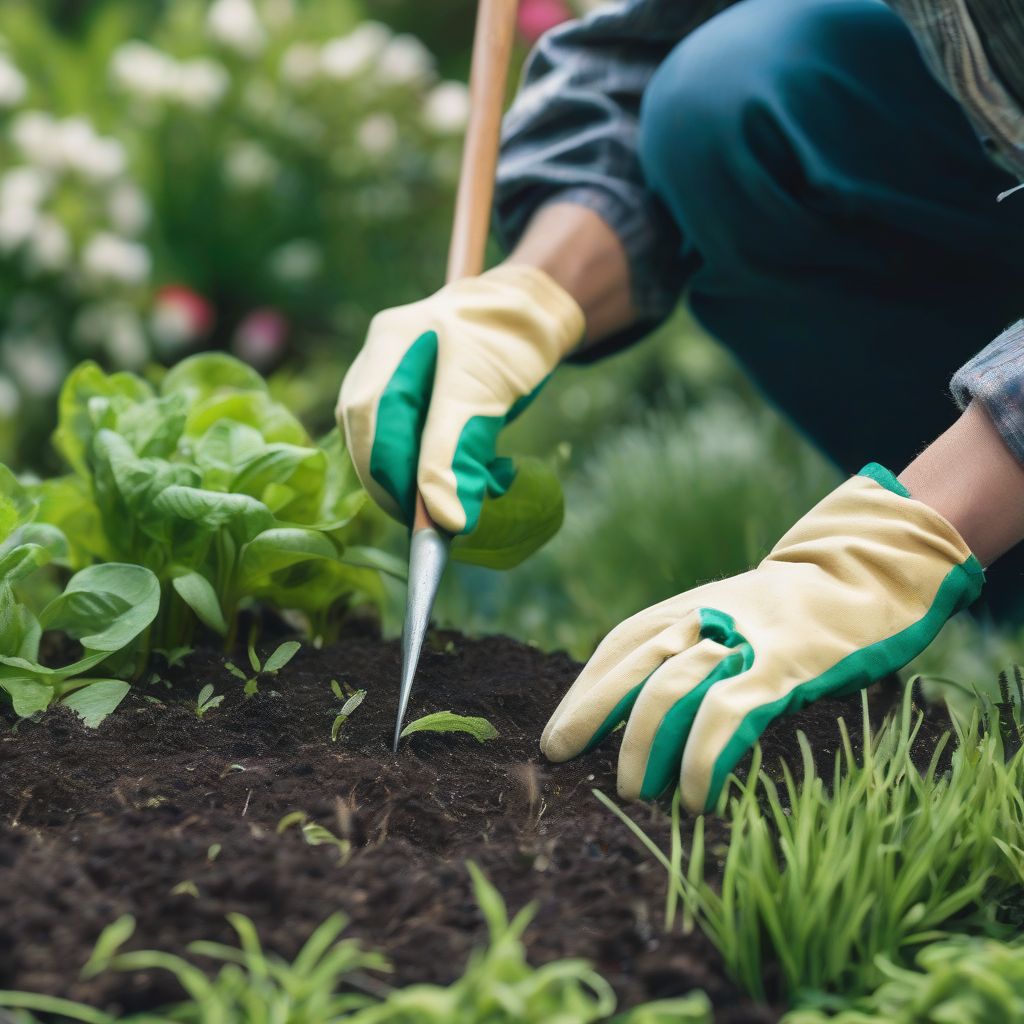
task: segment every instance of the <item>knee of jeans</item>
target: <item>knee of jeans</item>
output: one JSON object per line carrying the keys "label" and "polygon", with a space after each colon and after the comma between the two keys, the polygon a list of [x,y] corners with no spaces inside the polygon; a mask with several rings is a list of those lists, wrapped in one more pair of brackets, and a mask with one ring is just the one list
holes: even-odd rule
{"label": "knee of jeans", "polygon": [[703,217],[714,216],[717,225],[769,218],[780,209],[762,201],[772,185],[801,174],[798,138],[808,123],[828,116],[829,106],[838,114],[836,70],[842,71],[848,30],[897,17],[879,0],[746,0],[717,15],[680,42],[662,63],[645,91],[641,109],[638,148],[640,164],[648,186],[664,201],[685,231]]}

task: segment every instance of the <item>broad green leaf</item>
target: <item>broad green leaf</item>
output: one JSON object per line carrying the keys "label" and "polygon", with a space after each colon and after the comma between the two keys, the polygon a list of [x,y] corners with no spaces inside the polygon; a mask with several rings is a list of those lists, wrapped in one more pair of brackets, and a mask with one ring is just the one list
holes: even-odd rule
{"label": "broad green leaf", "polygon": [[168,458],[174,454],[184,429],[186,420],[186,401],[183,395],[175,394],[121,407],[113,403],[114,417],[108,426],[129,443],[134,452],[141,457]]}
{"label": "broad green leaf", "polygon": [[29,492],[17,479],[11,470],[0,463],[0,540],[6,539],[14,530],[30,521],[36,513],[36,505]]}
{"label": "broad green leaf", "polygon": [[317,518],[327,458],[319,449],[289,444],[275,443],[264,446],[264,450],[239,469],[231,482],[230,489],[234,492],[248,494],[266,503],[280,520],[298,524],[310,522]]}
{"label": "broad green leaf", "polygon": [[332,531],[340,530],[349,525],[366,505],[368,497],[359,481],[342,433],[335,428],[317,443],[327,458],[317,523],[320,529]]}
{"label": "broad green leaf", "polygon": [[34,527],[49,526],[59,529],[66,539],[69,549],[66,557],[72,569],[82,568],[94,561],[111,561],[113,556],[105,529],[89,483],[85,478],[77,475],[68,475],[49,479],[31,486],[30,492],[38,503],[37,521]]}
{"label": "broad green leaf", "polygon": [[88,680],[85,685],[66,696],[61,703],[69,707],[79,715],[87,727],[95,728],[117,708],[129,691],[129,684],[121,680],[113,679]]}
{"label": "broad green leaf", "polygon": [[166,395],[177,393],[183,394],[192,405],[222,391],[266,392],[267,385],[260,374],[245,363],[227,354],[214,352],[197,354],[183,360],[165,374],[160,387],[161,394]]}
{"label": "broad green leaf", "polygon": [[213,394],[190,407],[186,422],[185,435],[193,438],[202,436],[217,422],[226,419],[236,421],[258,429],[267,443],[277,442],[306,446],[310,444],[309,435],[292,413],[262,392],[249,392]]}
{"label": "broad green leaf", "polygon": [[405,582],[408,578],[408,565],[406,561],[385,551],[367,546],[352,545],[345,548],[341,559],[343,563],[356,567],[372,569],[386,574]]}
{"label": "broad green leaf", "polygon": [[27,664],[34,664],[38,661],[39,647],[42,633],[41,626],[30,608],[20,602],[15,595],[13,587],[8,583],[0,585],[0,655],[20,659]]}
{"label": "broad green leaf", "polygon": [[175,529],[175,521],[193,524],[211,533],[226,527],[239,543],[245,543],[273,525],[273,516],[264,504],[247,495],[221,493],[188,486],[172,485],[167,487],[153,499],[152,508],[166,518],[166,537],[172,541],[181,532]]}
{"label": "broad green leaf", "polygon": [[449,711],[443,711],[426,715],[407,724],[399,735],[403,738],[419,732],[450,733],[456,732],[469,734],[481,743],[498,737],[498,732],[486,718],[480,717],[459,715]]}
{"label": "broad green leaf", "polygon": [[511,569],[538,549],[558,532],[564,517],[564,500],[560,483],[553,469],[540,459],[527,458],[518,463],[515,479],[502,497],[485,499],[477,527],[469,534],[455,537],[452,546],[452,558],[464,562],[495,569]]}
{"label": "broad green leaf", "polygon": [[40,615],[40,623],[44,629],[62,630],[79,641],[87,655],[73,664],[54,671],[65,677],[76,675],[97,664],[110,654],[124,649],[152,623],[159,609],[160,585],[152,572],[140,566],[117,563],[107,563],[82,569],[72,577],[62,595],[50,602]]}
{"label": "broad green leaf", "polygon": [[195,442],[193,451],[195,463],[202,473],[202,480],[204,487],[220,490],[229,490],[231,482],[241,467],[260,455],[267,447],[261,433],[256,428],[228,420],[220,420]]}
{"label": "broad green leaf", "polygon": [[189,571],[172,577],[172,588],[193,611],[202,623],[220,635],[226,635],[229,628],[220,605],[215,589],[206,577],[196,571]]}
{"label": "broad green leaf", "polygon": [[301,644],[296,641],[287,641],[278,646],[267,659],[263,666],[263,672],[270,673],[275,673],[287,665],[301,648]]}
{"label": "broad green leaf", "polygon": [[143,379],[130,373],[107,374],[94,362],[86,361],[74,368],[65,380],[58,402],[58,426],[54,434],[54,446],[76,473],[88,476],[88,453],[97,428],[97,420],[108,407],[111,399],[119,398],[132,402],[142,402],[153,397],[153,391]]}
{"label": "broad green leaf", "polygon": [[53,688],[40,680],[29,675],[5,675],[11,669],[4,669],[0,674],[0,690],[6,692],[11,701],[14,712],[21,717],[29,717],[46,709],[54,696]]}
{"label": "broad green leaf", "polygon": [[23,543],[9,550],[0,557],[0,582],[11,584],[16,582],[52,560],[53,555],[49,549],[36,544],[27,544]]}

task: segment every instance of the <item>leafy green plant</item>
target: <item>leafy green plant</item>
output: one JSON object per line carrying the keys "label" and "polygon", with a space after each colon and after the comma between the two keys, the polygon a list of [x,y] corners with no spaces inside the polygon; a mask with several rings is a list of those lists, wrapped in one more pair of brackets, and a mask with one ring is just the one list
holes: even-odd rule
{"label": "leafy green plant", "polygon": [[834,1014],[823,1009],[807,1007],[792,1011],[783,1018],[783,1024],[896,1024],[984,1024],[1024,1020],[1024,944],[969,936],[953,936],[927,945],[915,957],[916,969],[907,969],[883,958],[878,964],[884,981],[873,993],[850,1006],[837,1006]]}
{"label": "leafy green plant", "polygon": [[93,363],[83,363],[69,375],[61,394],[56,444],[73,473],[37,485],[41,518],[66,531],[73,561],[83,564],[116,559],[147,567],[159,578],[164,596],[156,643],[165,648],[181,645],[195,621],[232,640],[240,608],[257,601],[305,613],[314,636],[326,631],[332,612],[355,600],[376,601],[382,592],[379,571],[363,567],[364,551],[355,566],[345,558],[348,542],[367,537],[366,501],[337,430],[315,445],[295,418],[269,396],[264,380],[254,371],[227,355],[207,354],[190,358],[167,373],[156,390],[140,377],[125,373],[108,375]]}
{"label": "leafy green plant", "polygon": [[208,712],[220,706],[225,699],[225,695],[214,695],[214,688],[212,684],[207,684],[200,690],[195,707],[195,713],[198,719],[202,720]]}
{"label": "leafy green plant", "polygon": [[[283,1021],[299,1024],[594,1024],[608,1019],[615,1009],[615,996],[607,982],[584,961],[561,960],[534,969],[527,963],[522,936],[532,917],[533,907],[523,909],[510,921],[500,895],[470,863],[475,895],[488,925],[489,945],[473,953],[463,975],[449,987],[421,984],[391,991],[364,972],[390,970],[388,962],[380,955],[364,951],[357,940],[340,938],[347,922],[340,914],[332,916],[316,930],[291,964],[264,951],[252,922],[239,914],[228,915],[239,941],[239,948],[204,941],[191,944],[190,952],[224,965],[213,979],[183,957],[149,951],[121,952],[135,928],[131,917],[120,918],[102,934],[82,974],[89,979],[107,970],[129,971],[158,970],[171,972],[187,994],[187,1000],[164,1011],[118,1018],[100,1010],[57,998],[28,993],[0,992],[0,1007],[32,1011],[86,1024],[114,1024],[116,1019],[133,1024],[272,1024]],[[711,1024],[710,1004],[702,992],[687,997],[648,1004],[614,1019],[616,1024]]]}
{"label": "leafy green plant", "polygon": [[403,738],[421,732],[442,733],[467,733],[481,743],[499,737],[498,731],[486,718],[473,716],[462,716],[449,711],[443,711],[426,715],[407,724],[399,735]]}
{"label": "leafy green plant", "polygon": [[[76,711],[89,726],[96,726],[118,705],[128,691],[128,684],[117,676],[118,670],[132,667],[135,643],[156,617],[159,601],[159,585],[151,572],[139,566],[110,563],[86,568],[74,574],[63,589],[44,602],[28,585],[41,565],[67,557],[67,543],[60,531],[36,522],[37,504],[6,467],[0,466],[0,629],[0,689],[19,716],[27,717],[58,701]],[[41,640],[46,632],[62,633],[77,646],[77,656],[58,666],[47,666],[41,662]]]}
{"label": "leafy green plant", "polygon": [[330,830],[309,818],[308,814],[303,811],[294,811],[282,817],[278,823],[276,831],[278,835],[283,834],[291,828],[295,827],[299,828],[306,843],[311,846],[328,845],[334,847],[337,852],[339,863],[343,864],[347,862],[351,854],[352,845],[349,840],[335,836]]}
{"label": "leafy green plant", "polygon": [[719,949],[731,974],[755,997],[765,999],[764,979],[777,971],[785,997],[812,990],[858,994],[871,991],[881,979],[880,957],[902,964],[914,949],[955,929],[996,928],[991,911],[1018,889],[1021,879],[1008,852],[1024,846],[1024,757],[1019,753],[1007,760],[999,731],[960,730],[948,772],[937,771],[949,737],[939,744],[923,772],[916,766],[911,752],[921,721],[912,717],[909,688],[901,712],[872,735],[864,701],[864,747],[859,759],[844,724],[830,789],[815,773],[810,744],[800,735],[804,775],[799,783],[783,764],[781,785],[761,769],[757,751],[748,782],[724,794],[719,807],[730,819],[730,838],[718,887],[705,877],[704,817],[695,819],[688,861],[684,864],[678,797],[673,805],[672,847],[666,855],[622,810],[601,793],[597,797],[626,823],[669,874],[665,927],[673,927],[681,905],[684,927],[699,926]]}
{"label": "leafy green plant", "polygon": [[341,709],[335,717],[331,729],[331,741],[335,743],[341,729],[350,716],[362,703],[365,698],[367,691],[363,689],[353,691],[349,690],[347,694],[343,691],[338,681],[331,679],[331,689],[336,698],[342,702]]}

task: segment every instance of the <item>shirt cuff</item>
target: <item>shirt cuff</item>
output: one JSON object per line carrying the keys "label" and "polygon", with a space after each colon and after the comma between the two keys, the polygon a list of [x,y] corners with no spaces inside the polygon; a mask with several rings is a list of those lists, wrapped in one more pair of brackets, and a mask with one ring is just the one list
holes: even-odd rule
{"label": "shirt cuff", "polygon": [[1013,455],[1024,465],[1024,319],[1011,326],[959,370],[952,379],[950,386],[954,399],[962,409],[973,401],[979,402],[988,414],[993,424]]}

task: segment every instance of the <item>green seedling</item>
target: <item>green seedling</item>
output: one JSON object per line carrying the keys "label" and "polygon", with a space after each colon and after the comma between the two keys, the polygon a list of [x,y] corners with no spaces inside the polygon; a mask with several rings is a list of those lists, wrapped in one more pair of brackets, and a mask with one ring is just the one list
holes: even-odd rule
{"label": "green seedling", "polygon": [[[392,970],[384,956],[364,950],[357,940],[341,938],[348,921],[339,914],[326,919],[291,963],[265,951],[252,921],[235,913],[227,917],[239,940],[235,947],[202,940],[189,945],[190,956],[205,958],[203,969],[184,957],[153,951],[121,951],[135,930],[132,917],[121,918],[103,932],[82,974],[86,981],[107,970],[129,972],[168,971],[188,994],[187,1000],[162,1011],[115,1018],[102,1010],[51,996],[0,991],[0,1007],[23,1010],[89,1024],[197,1024],[284,1021],[300,1024],[489,1024],[596,1024],[609,1021],[617,1003],[610,985],[584,960],[561,960],[534,967],[528,963],[522,937],[535,911],[531,905],[510,919],[500,895],[471,863],[474,892],[488,927],[488,943],[472,953],[463,975],[449,986],[421,984],[393,990],[365,973]],[[703,992],[651,1003],[611,1019],[611,1024],[711,1024],[711,1006]],[[212,978],[206,971],[208,961],[223,965]],[[32,1024],[33,1017],[18,1018]]]}
{"label": "green seedling", "polygon": [[351,855],[352,846],[350,840],[339,838],[323,826],[310,819],[306,812],[300,811],[294,811],[284,816],[278,823],[276,831],[279,836],[294,826],[299,828],[306,843],[311,846],[330,845],[336,849],[339,862],[344,865]]}
{"label": "green seedling", "polygon": [[336,741],[341,729],[350,716],[361,704],[365,698],[367,690],[363,689],[353,691],[346,685],[347,693],[343,691],[338,681],[332,679],[330,684],[332,691],[338,700],[342,702],[342,707],[332,723],[331,734],[332,743]]}
{"label": "green seedling", "polygon": [[225,699],[225,695],[214,695],[214,688],[212,684],[207,684],[201,690],[198,696],[195,708],[195,713],[198,719],[202,720],[208,712],[220,706]]}
{"label": "green seedling", "polygon": [[262,674],[275,675],[290,662],[302,645],[296,641],[287,641],[278,646],[262,665],[251,641],[247,650],[249,662],[254,674],[250,675],[230,661],[225,663],[225,668],[233,675],[245,683],[243,691],[247,698],[258,692],[258,677]]}
{"label": "green seedling", "polygon": [[399,735],[403,738],[419,732],[443,733],[467,733],[481,743],[497,738],[499,734],[490,721],[482,717],[457,715],[449,710],[426,715],[407,724]]}
{"label": "green seedling", "polygon": [[195,649],[191,646],[185,645],[162,649],[156,649],[154,653],[159,654],[165,661],[168,667],[177,667],[182,665],[184,661]]}

